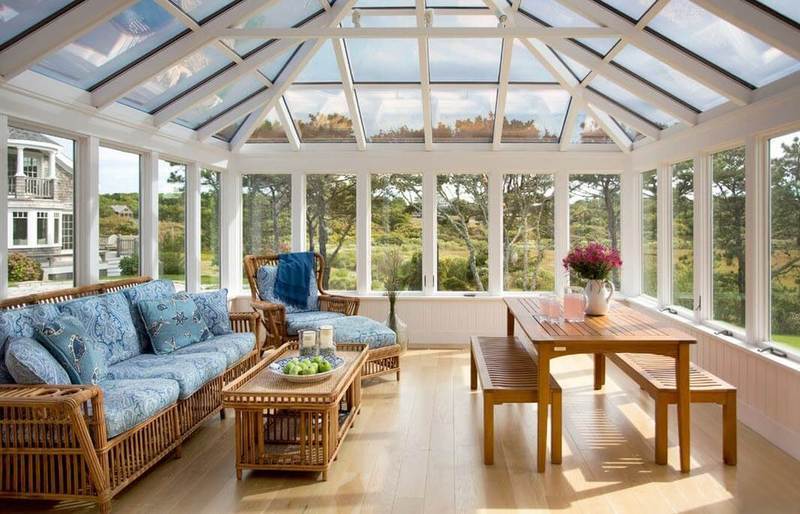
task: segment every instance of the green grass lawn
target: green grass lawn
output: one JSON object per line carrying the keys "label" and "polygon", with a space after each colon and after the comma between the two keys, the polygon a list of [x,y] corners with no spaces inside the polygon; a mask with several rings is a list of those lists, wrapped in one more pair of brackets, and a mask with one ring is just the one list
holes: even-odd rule
{"label": "green grass lawn", "polygon": [[775,341],[800,349],[800,335],[793,335],[773,334],[772,337]]}

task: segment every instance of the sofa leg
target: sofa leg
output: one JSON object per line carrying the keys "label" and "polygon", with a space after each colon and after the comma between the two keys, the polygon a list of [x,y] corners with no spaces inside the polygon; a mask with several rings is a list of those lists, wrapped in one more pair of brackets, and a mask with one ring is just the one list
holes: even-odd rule
{"label": "sofa leg", "polygon": [[177,460],[178,459],[182,458],[182,444],[180,444],[176,446],[174,450],[174,456]]}
{"label": "sofa leg", "polygon": [[400,371],[399,368],[396,372],[396,381],[400,382]]}
{"label": "sofa leg", "polygon": [[107,501],[102,501],[98,503],[98,508],[101,514],[109,514],[111,511],[111,500],[105,500]]}
{"label": "sofa leg", "polygon": [[226,412],[224,408],[221,408],[220,410],[219,417],[220,415],[220,420],[225,420],[226,418]]}

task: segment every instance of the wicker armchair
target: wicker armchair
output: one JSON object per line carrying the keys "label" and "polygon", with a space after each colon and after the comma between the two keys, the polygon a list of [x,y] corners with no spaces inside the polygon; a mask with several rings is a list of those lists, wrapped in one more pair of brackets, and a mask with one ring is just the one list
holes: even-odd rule
{"label": "wicker armchair", "polygon": [[[297,336],[288,334],[287,328],[285,307],[280,304],[263,301],[260,294],[256,277],[259,268],[266,265],[277,266],[279,259],[278,254],[268,254],[259,256],[247,255],[244,259],[244,267],[251,290],[251,304],[254,310],[259,313],[261,322],[266,332],[266,339],[264,347],[277,347],[287,342],[297,340]],[[319,300],[319,310],[324,311],[341,313],[347,316],[354,316],[358,314],[360,300],[355,297],[328,294],[322,287],[322,278],[325,267],[325,261],[322,255],[315,253],[315,273],[317,285],[320,293]],[[397,344],[370,350],[362,374],[362,379],[389,373],[395,373],[399,381],[400,371],[399,362],[400,348]]]}

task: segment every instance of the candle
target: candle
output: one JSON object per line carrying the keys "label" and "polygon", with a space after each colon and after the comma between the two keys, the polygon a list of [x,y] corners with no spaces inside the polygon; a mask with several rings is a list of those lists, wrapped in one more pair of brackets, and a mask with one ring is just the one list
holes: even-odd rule
{"label": "candle", "polygon": [[300,355],[306,357],[313,356],[316,352],[316,332],[312,330],[305,330],[300,332]]}
{"label": "candle", "polygon": [[323,355],[333,355],[335,348],[333,340],[333,326],[329,325],[323,325],[319,327],[320,335],[320,353]]}

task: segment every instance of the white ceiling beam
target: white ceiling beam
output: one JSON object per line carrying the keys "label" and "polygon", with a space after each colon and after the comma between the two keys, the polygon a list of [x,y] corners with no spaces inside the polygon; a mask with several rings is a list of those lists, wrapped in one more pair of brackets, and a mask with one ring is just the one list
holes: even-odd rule
{"label": "white ceiling beam", "polygon": [[354,87],[349,63],[344,46],[344,41],[340,40],[333,40],[332,45],[335,53],[345,97],[347,102],[351,117],[352,129],[356,138],[357,148],[361,151],[366,150],[366,137],[358,103],[356,99]]}
{"label": "white ceiling beam", "polygon": [[510,37],[533,37],[543,40],[551,40],[569,38],[596,38],[621,37],[617,31],[602,27],[541,27],[537,26],[523,27],[360,27],[312,27],[307,25],[297,28],[231,28],[220,31],[219,37],[249,39],[296,39],[303,40],[321,38],[331,38],[338,39],[349,38],[392,39],[427,37],[432,38],[487,38]]}
{"label": "white ceiling beam", "polygon": [[229,144],[229,149],[233,152],[237,152],[247,141],[250,137],[264,121],[269,112],[265,106],[252,112],[247,116],[232,138]]}
{"label": "white ceiling beam", "polygon": [[571,143],[577,117],[582,106],[580,105],[578,101],[573,98],[570,102],[560,138],[560,151],[567,151]]}
{"label": "white ceiling beam", "polygon": [[558,0],[562,4],[601,25],[613,29],[630,43],[722,95],[738,105],[747,105],[752,98],[752,90],[732,78],[695,58],[671,44],[654,35],[639,29],[627,19],[607,9],[599,8],[598,4],[592,0]]}
{"label": "white ceiling beam", "polygon": [[296,151],[301,151],[301,140],[288,110],[284,97],[281,97],[276,103],[275,108],[282,125],[283,125],[287,138],[292,148]]}
{"label": "white ceiling beam", "polygon": [[[298,42],[289,40],[277,41],[245,58],[240,62],[211,79],[206,81],[186,94],[170,103],[154,115],[153,119],[155,126],[161,127],[192,107],[230,84],[296,46]],[[308,22],[304,27],[328,26],[337,25],[346,13],[347,5],[352,4],[352,0],[340,0],[328,11]]]}
{"label": "white ceiling beam", "polygon": [[227,28],[253,13],[266,8],[277,0],[245,0],[219,15],[189,34],[184,36],[126,70],[93,91],[91,101],[92,105],[101,109],[107,107],[142,83],[208,44],[217,38],[220,30]]}
{"label": "white ceiling beam", "polygon": [[175,4],[168,0],[154,0],[158,5],[183,24],[194,31],[198,30],[200,26],[192,17]]}
{"label": "white ceiling beam", "polygon": [[136,3],[136,0],[86,0],[60,15],[48,23],[23,37],[0,53],[0,74],[6,81],[18,75],[48,55],[58,50],[111,18],[123,10]]}
{"label": "white ceiling beam", "polygon": [[655,140],[660,139],[661,129],[601,95],[591,90],[584,90],[584,100],[588,102],[626,124],[634,128],[641,133]]}
{"label": "white ceiling beam", "polygon": [[[423,118],[424,145],[426,151],[431,151],[433,147],[431,90],[429,72],[428,47],[428,38],[418,37],[418,44],[419,70],[420,75]],[[425,13],[425,0],[416,0],[415,10],[417,27],[422,28],[426,26]]]}
{"label": "white ceiling beam", "polygon": [[780,50],[795,59],[800,59],[800,31],[791,25],[750,3],[743,0],[693,0],[696,4],[710,12]]}
{"label": "white ceiling beam", "polygon": [[624,153],[630,153],[632,148],[632,142],[627,135],[611,117],[606,113],[590,103],[587,104],[587,109],[602,128]]}
{"label": "white ceiling beam", "polygon": [[497,150],[501,149],[502,133],[504,125],[510,68],[510,64],[513,47],[514,38],[504,38],[502,48],[498,90],[496,102],[496,112],[493,131],[493,141],[492,146],[493,150]]}

